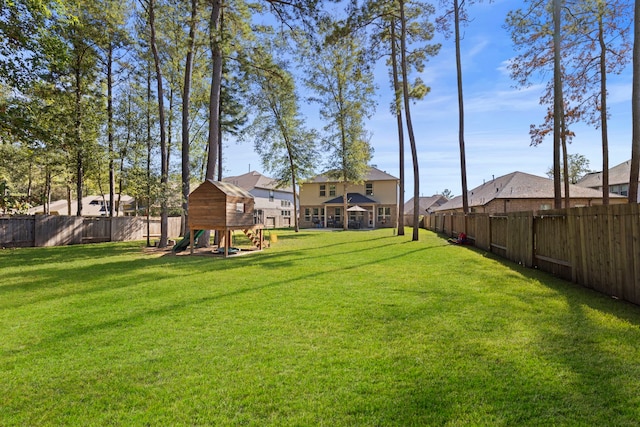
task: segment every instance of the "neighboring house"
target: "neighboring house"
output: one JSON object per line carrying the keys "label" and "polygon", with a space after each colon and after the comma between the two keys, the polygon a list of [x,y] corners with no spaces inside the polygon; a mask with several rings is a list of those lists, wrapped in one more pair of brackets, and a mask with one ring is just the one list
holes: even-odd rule
{"label": "neighboring house", "polygon": [[[448,199],[441,195],[434,195],[429,197],[419,197],[419,208],[418,217],[423,216],[428,214],[432,212],[434,208],[436,208],[442,205],[448,201]],[[404,226],[413,226],[414,198],[412,198],[404,204]]]}
{"label": "neighboring house", "polygon": [[[109,196],[91,195],[82,198],[82,216],[109,216]],[[76,215],[77,211],[77,200],[71,200],[70,204],[65,200],[59,200],[49,204],[49,213],[53,215]],[[121,216],[132,214],[135,209],[135,200],[132,196],[124,195],[119,197],[116,193],[115,197],[116,209],[114,209],[114,215]],[[29,209],[27,214],[44,214],[44,206],[41,205]]]}
{"label": "neighboring house", "polygon": [[[609,193],[616,194],[623,196],[628,197],[629,188],[630,168],[631,160],[629,160],[609,169]],[[576,185],[597,190],[602,191],[602,172],[593,172],[587,174],[578,181]],[[640,188],[639,192],[638,196],[640,196]]]}
{"label": "neighboring house", "polygon": [[[350,228],[392,228],[397,226],[398,198],[398,178],[384,172],[374,167],[370,167],[361,184],[348,184],[346,189],[347,207],[346,217]],[[345,220],[344,203],[344,183],[323,174],[312,178],[300,185],[300,228],[320,227],[342,228]]]}
{"label": "neighboring house", "polygon": [[262,224],[267,228],[293,227],[294,223],[294,217],[293,190],[291,186],[279,188],[277,180],[265,176],[255,171],[241,175],[224,178],[223,182],[231,183],[249,192],[254,198],[254,220],[256,224]]}
{"label": "neighboring house", "polygon": [[[469,207],[471,212],[496,214],[501,213],[524,211],[540,211],[553,209],[554,203],[554,195],[553,180],[551,179],[520,172],[514,172],[509,174],[496,178],[468,192]],[[602,195],[599,191],[570,184],[570,207],[602,205]],[[433,209],[436,213],[453,212],[462,212],[462,197],[458,196],[443,205]],[[626,198],[618,195],[610,195],[610,204],[627,203]]]}
{"label": "neighboring house", "polygon": [[[419,215],[424,215],[430,212],[434,209],[442,205],[448,201],[448,199],[441,195],[435,195],[428,197],[419,197]],[[404,212],[405,216],[413,215],[414,205],[414,198],[412,198],[404,204]]]}

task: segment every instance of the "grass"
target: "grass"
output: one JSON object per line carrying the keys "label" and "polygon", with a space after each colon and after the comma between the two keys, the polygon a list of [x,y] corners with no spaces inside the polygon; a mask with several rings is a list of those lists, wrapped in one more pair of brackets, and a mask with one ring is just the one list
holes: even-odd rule
{"label": "grass", "polygon": [[461,425],[637,425],[640,414],[640,308],[500,260],[470,248],[450,245],[434,234],[421,229],[420,242],[392,235],[391,229],[366,232],[277,231],[279,243],[260,253],[226,259],[198,256],[157,256],[144,252],[140,242],[0,251],[0,425],[291,425],[362,426]]}

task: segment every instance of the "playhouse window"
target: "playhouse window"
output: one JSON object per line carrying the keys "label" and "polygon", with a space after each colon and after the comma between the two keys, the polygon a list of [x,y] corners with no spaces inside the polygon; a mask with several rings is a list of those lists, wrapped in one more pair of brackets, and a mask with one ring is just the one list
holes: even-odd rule
{"label": "playhouse window", "polygon": [[245,211],[245,207],[244,203],[236,203],[236,213],[244,213]]}

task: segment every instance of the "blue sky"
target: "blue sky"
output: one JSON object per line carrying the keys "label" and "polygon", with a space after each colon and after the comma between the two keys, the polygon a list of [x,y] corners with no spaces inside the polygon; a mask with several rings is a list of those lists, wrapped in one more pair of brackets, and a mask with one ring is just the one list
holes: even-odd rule
{"label": "blue sky", "polygon": [[[544,176],[552,163],[552,139],[537,147],[530,147],[529,126],[543,122],[544,108],[538,104],[547,76],[541,77],[539,82],[526,89],[515,88],[506,68],[506,61],[516,56],[508,32],[503,27],[507,11],[522,7],[522,0],[496,0],[492,2],[473,5],[469,10],[472,22],[464,28],[464,38],[462,42],[462,59],[465,106],[465,136],[468,186],[470,190],[495,177],[518,171]],[[431,91],[424,100],[414,103],[411,110],[417,144],[420,172],[420,196],[429,196],[449,189],[455,195],[461,194],[460,167],[458,144],[458,113],[454,46],[453,39],[444,39],[438,36],[443,45],[438,56],[430,59],[421,77],[431,87]],[[378,109],[366,126],[372,134],[371,143],[375,151],[371,164],[395,176],[399,176],[397,130],[394,117],[389,113],[390,92],[386,68],[382,64],[377,69]],[[609,86],[610,121],[609,126],[609,159],[611,167],[629,159],[631,155],[631,69],[630,65],[622,75],[610,77]],[[580,153],[588,159],[592,170],[602,170],[602,159],[600,131],[585,124],[572,127],[576,134],[568,153]],[[267,174],[249,142],[241,144],[232,143],[226,148],[225,175],[238,175],[254,169]],[[413,172],[409,147],[407,139],[405,159],[406,201],[413,196]],[[310,126],[322,126],[316,117],[308,117]]]}

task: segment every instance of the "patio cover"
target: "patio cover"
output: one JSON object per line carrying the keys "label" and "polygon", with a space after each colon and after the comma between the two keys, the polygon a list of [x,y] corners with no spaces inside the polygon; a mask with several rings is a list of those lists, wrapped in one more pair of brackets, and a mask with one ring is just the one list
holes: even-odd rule
{"label": "patio cover", "polygon": [[[370,198],[359,193],[347,193],[347,200],[349,204],[358,204],[356,205],[365,204],[377,204],[378,202]],[[343,196],[339,196],[335,198],[327,201],[323,204],[332,204],[343,205]]]}

